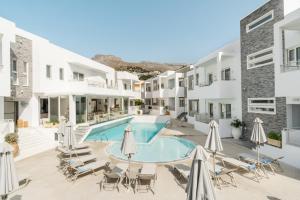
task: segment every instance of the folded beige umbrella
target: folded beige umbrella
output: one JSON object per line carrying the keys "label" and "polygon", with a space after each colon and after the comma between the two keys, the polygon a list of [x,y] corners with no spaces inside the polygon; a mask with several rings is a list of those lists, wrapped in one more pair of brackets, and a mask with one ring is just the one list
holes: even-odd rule
{"label": "folded beige umbrella", "polygon": [[251,138],[250,140],[256,144],[257,154],[257,162],[259,163],[260,160],[259,155],[259,150],[261,145],[267,142],[267,139],[264,130],[262,126],[263,121],[259,118],[257,116],[254,121],[254,126],[252,132]]}

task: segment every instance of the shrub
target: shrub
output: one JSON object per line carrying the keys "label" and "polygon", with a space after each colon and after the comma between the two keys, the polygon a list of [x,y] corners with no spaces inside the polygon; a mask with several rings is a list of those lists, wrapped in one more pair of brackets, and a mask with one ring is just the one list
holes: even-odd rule
{"label": "shrub", "polygon": [[136,99],[135,102],[135,106],[138,106],[143,105],[143,101],[140,99]]}
{"label": "shrub", "polygon": [[8,144],[18,143],[18,134],[16,133],[10,133],[6,135],[5,138],[5,142],[10,143]]}
{"label": "shrub", "polygon": [[282,136],[281,133],[276,132],[272,131],[271,130],[268,134],[268,138],[280,141],[282,140]]}
{"label": "shrub", "polygon": [[243,121],[242,123],[239,119],[236,119],[231,122],[231,126],[237,128],[241,127],[243,125]]}

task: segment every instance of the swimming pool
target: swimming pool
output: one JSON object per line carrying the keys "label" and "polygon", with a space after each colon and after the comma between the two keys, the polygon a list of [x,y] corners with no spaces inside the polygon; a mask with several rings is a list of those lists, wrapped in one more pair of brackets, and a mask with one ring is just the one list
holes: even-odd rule
{"label": "swimming pool", "polygon": [[153,137],[164,127],[165,127],[165,123],[152,123],[132,122],[129,120],[125,120],[127,121],[122,121],[93,129],[86,138],[85,140],[90,141],[122,141],[124,133],[125,130],[127,126],[131,126],[135,139],[137,143],[146,143],[150,142]]}
{"label": "swimming pool", "polygon": [[[192,141],[181,138],[173,137],[159,137],[152,142],[148,144],[137,144],[137,154],[133,155],[131,160],[137,162],[152,162],[156,163],[165,162],[169,162],[181,160],[187,158],[191,152],[192,152],[196,145]],[[119,159],[127,160],[127,157],[122,154],[120,149],[121,143],[117,142],[107,148],[107,153]]]}

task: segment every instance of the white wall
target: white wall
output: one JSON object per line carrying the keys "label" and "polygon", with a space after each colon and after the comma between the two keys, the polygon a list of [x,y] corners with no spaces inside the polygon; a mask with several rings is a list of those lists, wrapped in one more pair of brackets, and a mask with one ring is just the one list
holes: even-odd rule
{"label": "white wall", "polygon": [[1,97],[0,95],[0,121],[4,119],[4,97]]}
{"label": "white wall", "polygon": [[300,8],[300,1],[296,0],[284,0],[284,15],[286,15]]}

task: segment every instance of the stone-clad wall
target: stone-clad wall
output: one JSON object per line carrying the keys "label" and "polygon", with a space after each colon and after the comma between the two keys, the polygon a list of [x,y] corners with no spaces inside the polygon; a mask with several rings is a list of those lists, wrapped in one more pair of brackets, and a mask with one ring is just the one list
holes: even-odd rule
{"label": "stone-clad wall", "polygon": [[[32,94],[32,41],[20,36],[16,36],[16,40],[15,43],[11,43],[11,63],[13,59],[17,59],[17,67],[19,84],[17,85],[12,85],[12,91],[11,96],[13,100],[22,100],[31,98]],[[24,83],[26,78],[24,75],[24,62],[28,62],[29,77],[29,81],[28,86],[24,86]]]}
{"label": "stone-clad wall", "polygon": [[[284,18],[283,4],[283,0],[271,0],[264,5],[253,12],[245,18],[241,20],[240,25],[241,47],[241,61],[242,103],[242,120],[246,123],[247,129],[245,137],[249,139],[253,126],[253,121],[255,117],[260,117],[264,122],[265,133],[267,133],[272,130],[275,131],[281,131],[286,125],[286,102],[285,98],[276,98],[276,115],[251,113],[248,113],[248,98],[269,97],[275,97],[275,79],[274,64],[247,70],[247,55],[270,47],[274,45],[273,25]],[[271,21],[247,33],[246,30],[246,25],[263,15],[272,10],[274,10],[274,19]]]}

